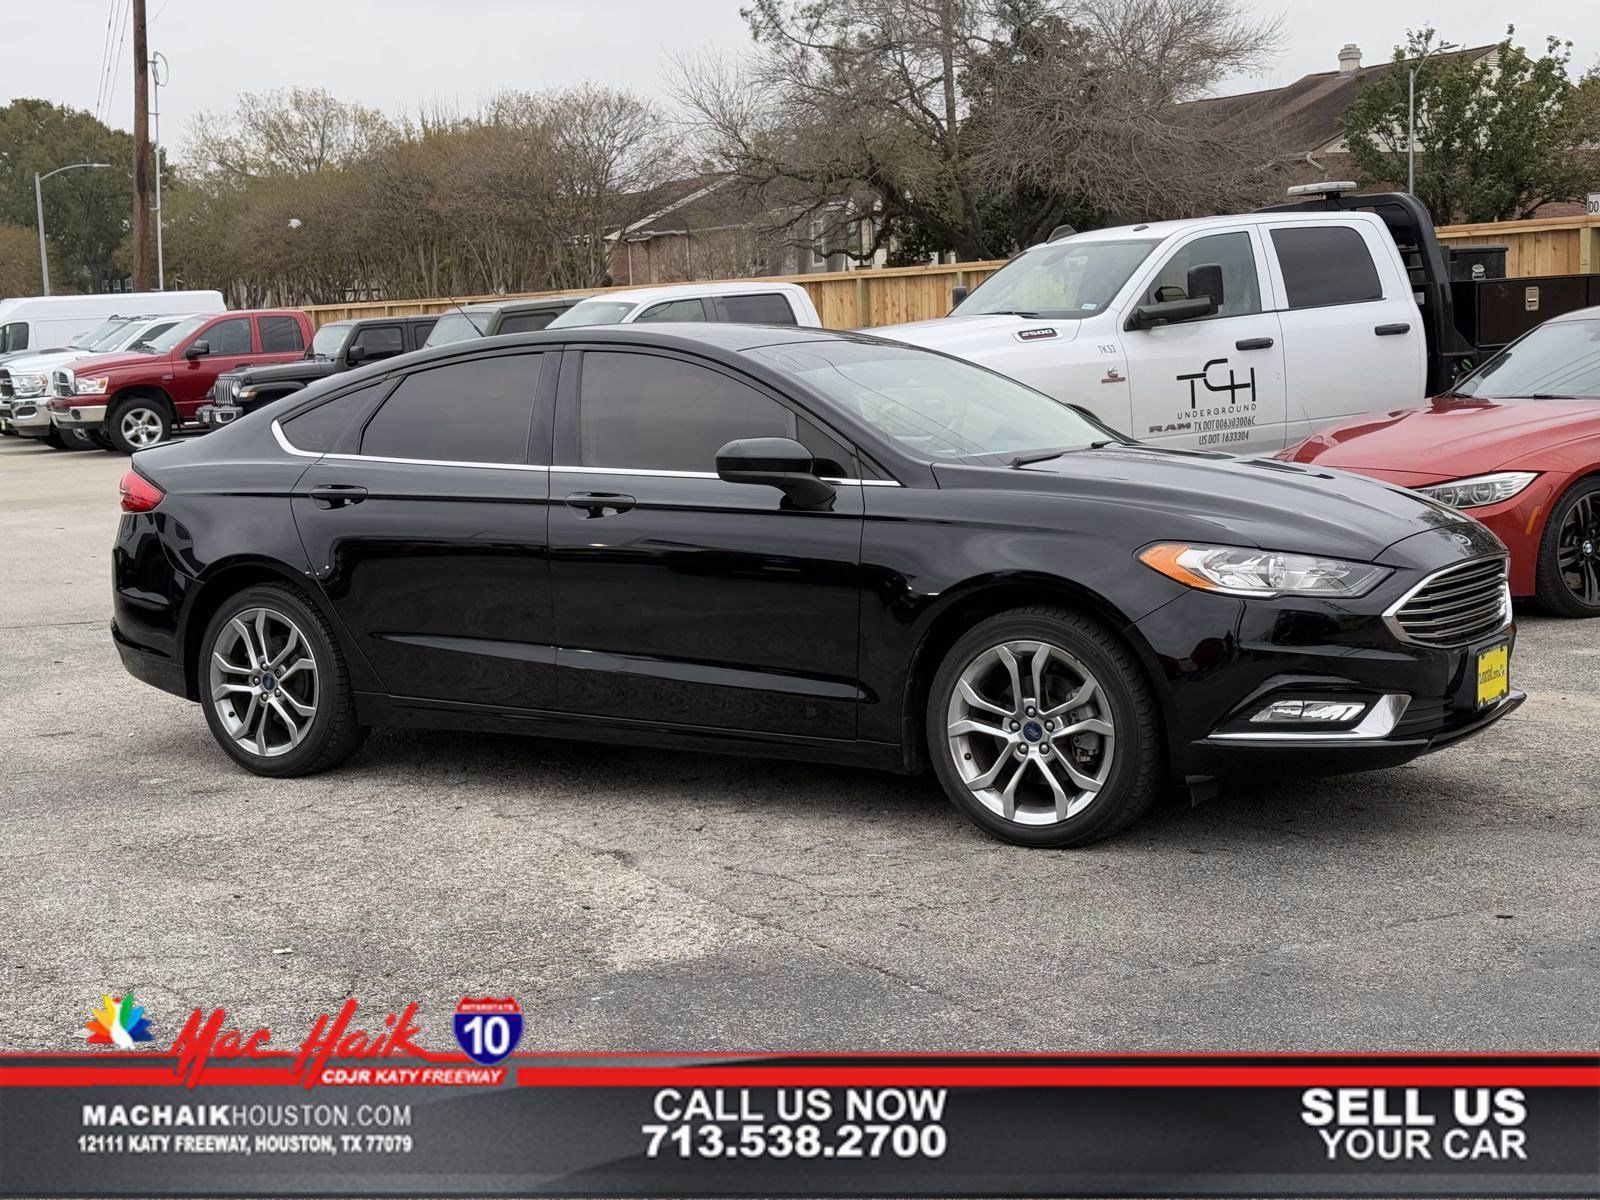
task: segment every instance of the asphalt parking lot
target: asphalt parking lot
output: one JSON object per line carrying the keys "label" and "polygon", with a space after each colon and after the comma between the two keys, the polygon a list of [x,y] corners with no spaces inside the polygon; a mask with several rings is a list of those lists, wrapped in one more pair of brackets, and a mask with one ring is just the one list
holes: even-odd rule
{"label": "asphalt parking lot", "polygon": [[1476,740],[1394,771],[1336,779],[1259,779],[1194,809],[1174,799],[1117,840],[1073,853],[1032,852],[996,844],[963,823],[933,783],[853,770],[493,736],[379,732],[344,770],[280,783],[243,774],[214,747],[199,710],[125,675],[109,640],[109,556],[124,458],[0,438],[0,794],[0,1014],[8,1050],[67,1050],[101,992],[133,989],[165,1046],[191,1008],[217,1006],[296,1043],[317,1014],[353,995],[376,1014],[419,1000],[426,1044],[450,1047],[449,1014],[463,993],[517,996],[526,1015],[522,1049],[1582,1049],[1600,1044],[1600,626],[1524,615],[1512,682],[1531,694],[1523,710]]}

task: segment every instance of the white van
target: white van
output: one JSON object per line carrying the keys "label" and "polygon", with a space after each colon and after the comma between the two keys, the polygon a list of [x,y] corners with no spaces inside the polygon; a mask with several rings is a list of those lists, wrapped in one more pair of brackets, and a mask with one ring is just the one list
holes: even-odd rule
{"label": "white van", "polygon": [[207,314],[225,311],[226,307],[221,293],[212,289],[187,291],[137,292],[0,299],[0,359],[22,351],[37,352],[64,349],[74,336],[91,330],[115,316],[186,314]]}
{"label": "white van", "polygon": [[550,322],[548,328],[559,328],[657,321],[694,322],[718,322],[821,326],[821,321],[807,291],[794,283],[754,282],[705,282],[603,292],[577,303]]}
{"label": "white van", "polygon": [[869,329],[872,334],[931,348],[978,363],[1091,412],[1115,430],[1152,443],[1241,454],[1275,452],[1344,417],[1421,404],[1426,394],[1430,352],[1411,277],[1385,221],[1370,211],[1273,211],[1111,228],[1056,238],[1021,252],[939,320]]}

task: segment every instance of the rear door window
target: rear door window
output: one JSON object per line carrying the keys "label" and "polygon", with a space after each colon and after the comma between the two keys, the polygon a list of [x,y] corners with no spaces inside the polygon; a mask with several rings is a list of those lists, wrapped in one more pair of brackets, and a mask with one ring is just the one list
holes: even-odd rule
{"label": "rear door window", "polygon": [[537,311],[509,314],[504,317],[497,331],[499,335],[538,331],[544,329],[552,322],[557,313],[550,311]]}
{"label": "rear door window", "polygon": [[286,353],[303,351],[305,347],[303,335],[299,322],[288,316],[260,316],[258,322],[263,353]]}
{"label": "rear door window", "polygon": [[742,323],[798,325],[798,321],[787,297],[779,293],[760,293],[722,296],[714,298],[721,322]]}
{"label": "rear door window", "polygon": [[1296,309],[1379,300],[1384,297],[1381,282],[1366,241],[1358,230],[1352,226],[1320,225],[1271,229],[1271,238],[1284,281],[1289,309]]}
{"label": "rear door window", "polygon": [[645,309],[634,321],[638,322],[683,321],[697,322],[707,320],[702,302],[699,298],[688,298],[664,302]]}
{"label": "rear door window", "polygon": [[359,453],[370,456],[466,463],[525,463],[541,359],[540,354],[507,354],[452,363],[408,374],[364,428]]}

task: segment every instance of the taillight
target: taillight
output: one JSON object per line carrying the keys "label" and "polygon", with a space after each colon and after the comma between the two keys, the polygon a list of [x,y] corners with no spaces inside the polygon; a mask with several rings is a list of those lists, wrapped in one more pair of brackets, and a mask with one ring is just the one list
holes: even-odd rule
{"label": "taillight", "polygon": [[164,493],[161,489],[134,470],[130,469],[123,476],[119,485],[122,511],[132,513],[148,512],[157,507],[164,498]]}

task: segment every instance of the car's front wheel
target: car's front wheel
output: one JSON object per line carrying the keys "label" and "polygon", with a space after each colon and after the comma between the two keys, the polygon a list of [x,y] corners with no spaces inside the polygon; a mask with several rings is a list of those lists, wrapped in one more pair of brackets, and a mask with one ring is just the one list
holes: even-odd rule
{"label": "car's front wheel", "polygon": [[1161,784],[1163,756],[1156,702],[1138,664],[1126,646],[1098,622],[1070,610],[1042,607],[1012,610],[980,622],[950,649],[936,674],[927,706],[927,744],[937,777],[960,811],[983,830],[1005,841],[1036,847],[1073,847],[1110,837],[1149,809]]}
{"label": "car's front wheel", "polygon": [[1600,477],[1592,477],[1575,483],[1557,500],[1548,518],[1541,541],[1536,581],[1537,597],[1542,607],[1553,614],[1581,618],[1600,617]]}
{"label": "car's front wheel", "polygon": [[302,594],[288,586],[272,584],[249,588],[228,599],[212,618],[204,634],[197,671],[200,697],[210,729],[221,747],[239,764],[258,774],[281,777],[310,774],[336,765],[358,750],[368,731],[358,723],[344,659],[330,625]]}
{"label": "car's front wheel", "polygon": [[119,401],[112,409],[107,418],[105,433],[114,450],[127,454],[167,441],[171,434],[171,420],[164,403],[146,397],[136,396]]}

